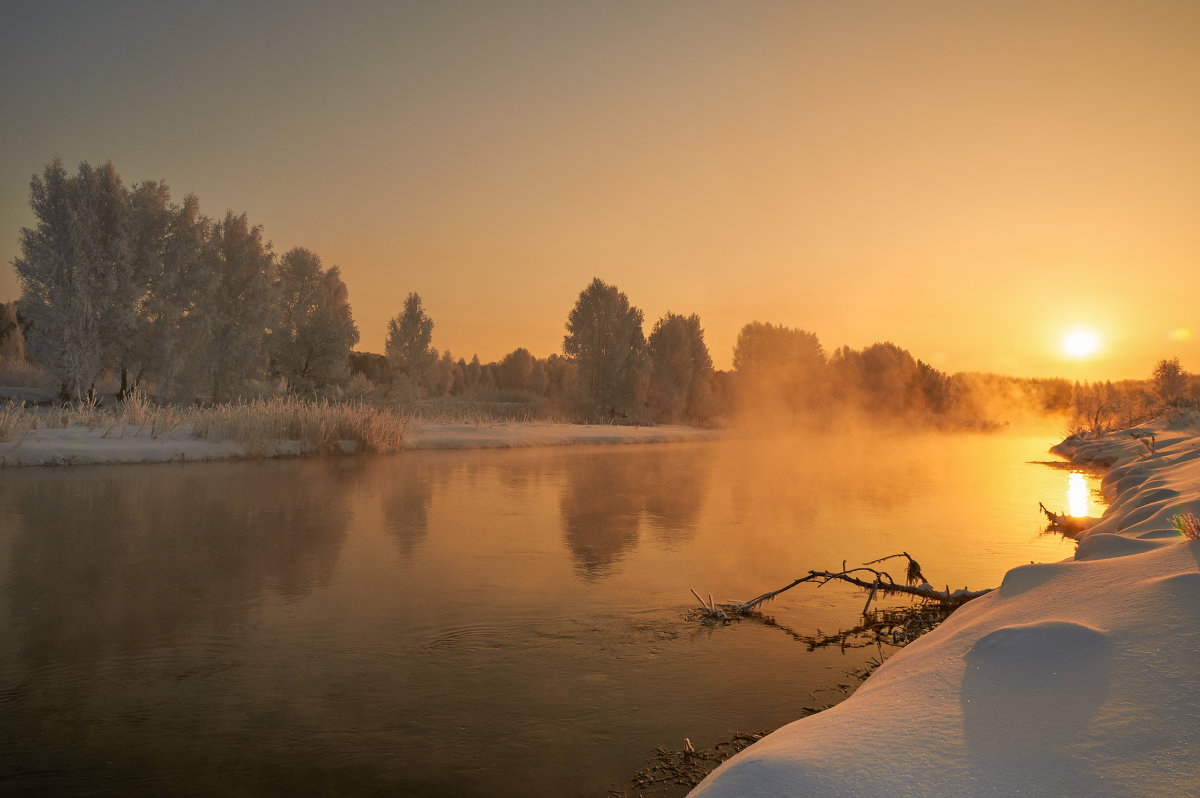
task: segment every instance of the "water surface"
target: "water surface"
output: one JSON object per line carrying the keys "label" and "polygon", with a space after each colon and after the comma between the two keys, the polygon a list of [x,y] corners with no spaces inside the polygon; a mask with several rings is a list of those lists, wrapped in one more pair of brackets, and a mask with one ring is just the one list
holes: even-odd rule
{"label": "water surface", "polygon": [[[1079,509],[1079,477],[1037,464],[1055,436],[729,440],[691,444],[471,452],[414,452],[392,457],[20,470],[0,473],[0,755],[0,791],[6,794],[147,795],[602,795],[649,761],[655,746],[711,745],[732,731],[775,728],[836,697],[829,689],[876,650],[810,652],[780,631],[749,622],[710,630],[683,619],[692,588],[720,599],[746,599],[816,568],[839,567],[907,549],[935,582],[975,588],[996,585],[1012,565],[1070,557],[1073,544],[1045,534],[1037,506]],[[850,587],[803,587],[782,596],[769,610],[782,622],[805,631],[851,625],[864,599]]]}

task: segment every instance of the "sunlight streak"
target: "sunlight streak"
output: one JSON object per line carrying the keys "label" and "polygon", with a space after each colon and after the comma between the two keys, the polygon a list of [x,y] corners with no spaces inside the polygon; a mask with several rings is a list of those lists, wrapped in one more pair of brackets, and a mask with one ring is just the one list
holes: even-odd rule
{"label": "sunlight streak", "polygon": [[1067,514],[1072,517],[1085,517],[1089,515],[1090,503],[1090,492],[1084,474],[1080,472],[1071,472],[1068,477],[1067,498]]}

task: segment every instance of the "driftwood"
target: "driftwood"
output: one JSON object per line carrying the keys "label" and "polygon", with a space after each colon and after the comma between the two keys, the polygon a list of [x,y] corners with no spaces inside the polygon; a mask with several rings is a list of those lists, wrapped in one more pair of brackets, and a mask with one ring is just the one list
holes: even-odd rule
{"label": "driftwood", "polygon": [[1048,527],[1050,531],[1058,532],[1069,537],[1074,537],[1087,529],[1094,523],[1094,519],[1086,517],[1081,518],[1070,516],[1064,513],[1054,513],[1039,501],[1039,507],[1049,521]]}
{"label": "driftwood", "polygon": [[[923,574],[917,562],[906,551],[869,562],[858,568],[847,568],[844,562],[841,571],[813,570],[785,586],[743,602],[732,601],[719,607],[712,601],[711,593],[706,603],[693,589],[692,594],[701,602],[703,612],[712,618],[736,617],[752,611],[798,585],[811,582],[823,585],[833,581],[842,581],[868,591],[868,597],[862,612],[866,615],[873,600],[880,594],[896,594],[907,595],[948,608],[953,608],[987,593],[990,589],[978,591],[961,590],[951,591],[948,586],[944,591],[933,588]],[[891,559],[904,557],[908,562],[904,583],[898,583],[888,572],[869,567]]]}

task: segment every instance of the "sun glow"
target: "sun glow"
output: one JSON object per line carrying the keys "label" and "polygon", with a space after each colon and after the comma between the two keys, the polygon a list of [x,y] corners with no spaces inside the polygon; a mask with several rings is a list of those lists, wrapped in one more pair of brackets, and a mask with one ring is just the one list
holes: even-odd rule
{"label": "sun glow", "polygon": [[1086,330],[1074,330],[1066,335],[1062,341],[1063,351],[1070,357],[1080,359],[1088,357],[1098,351],[1100,344],[1099,337],[1094,332]]}

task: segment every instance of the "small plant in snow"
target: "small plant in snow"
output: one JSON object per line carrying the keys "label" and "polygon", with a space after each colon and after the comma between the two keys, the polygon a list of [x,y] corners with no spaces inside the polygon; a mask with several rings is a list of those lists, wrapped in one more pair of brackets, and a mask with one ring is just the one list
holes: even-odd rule
{"label": "small plant in snow", "polygon": [[1174,516],[1171,520],[1174,527],[1189,540],[1195,540],[1200,539],[1200,521],[1195,514],[1189,511],[1185,514],[1179,514]]}

